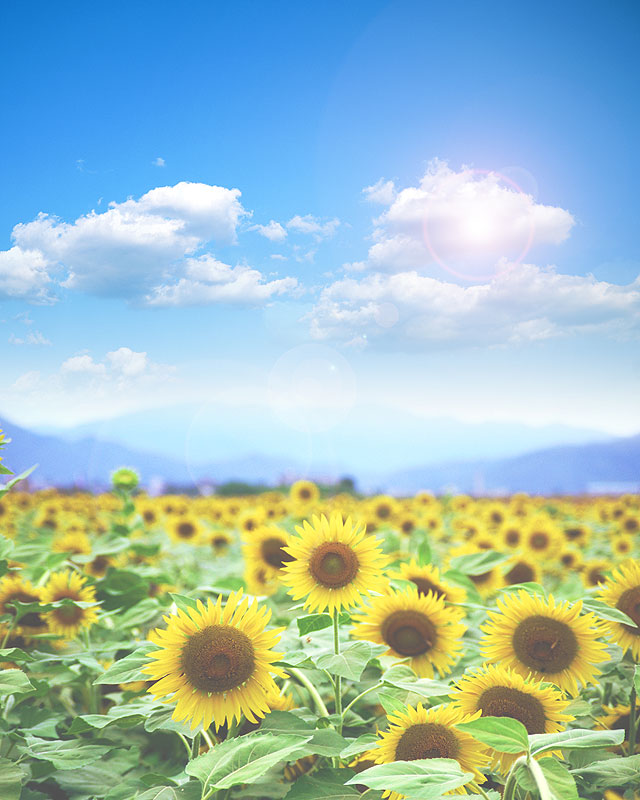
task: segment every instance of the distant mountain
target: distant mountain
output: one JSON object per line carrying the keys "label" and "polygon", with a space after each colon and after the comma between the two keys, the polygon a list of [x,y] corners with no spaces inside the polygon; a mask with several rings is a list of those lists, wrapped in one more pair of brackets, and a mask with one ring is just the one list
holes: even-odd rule
{"label": "distant mountain", "polygon": [[547,448],[513,458],[433,465],[396,472],[387,476],[385,483],[388,490],[397,493],[413,493],[423,489],[438,491],[451,488],[459,492],[488,493],[521,491],[538,494],[551,494],[560,493],[573,494],[596,490],[606,491],[608,487],[627,487],[632,490],[640,490],[640,434],[607,442]]}

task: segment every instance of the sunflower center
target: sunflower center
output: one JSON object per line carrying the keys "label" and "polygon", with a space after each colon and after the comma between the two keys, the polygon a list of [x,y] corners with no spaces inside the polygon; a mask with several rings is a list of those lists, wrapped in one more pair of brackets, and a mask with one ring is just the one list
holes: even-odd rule
{"label": "sunflower center", "polygon": [[476,575],[472,575],[468,576],[472,581],[475,585],[481,585],[487,582],[492,578],[493,572],[491,569],[490,571]]}
{"label": "sunflower center", "polygon": [[410,577],[409,580],[411,580],[416,586],[420,595],[427,595],[430,591],[434,593],[436,597],[446,597],[446,593],[444,591],[427,579],[422,577]]}
{"label": "sunflower center", "polygon": [[530,547],[535,550],[545,550],[549,543],[549,539],[548,535],[544,532],[534,532],[529,539]]}
{"label": "sunflower center", "polygon": [[359,563],[357,556],[349,546],[340,542],[325,542],[314,551],[309,561],[309,570],[317,583],[329,588],[341,588],[352,582],[358,573]]}
{"label": "sunflower center", "polygon": [[243,684],[253,674],[255,662],[254,648],[248,636],[236,628],[225,625],[211,625],[190,636],[182,651],[182,668],[191,685],[202,692],[224,692],[229,691]]}
{"label": "sunflower center", "polygon": [[506,579],[509,584],[517,584],[529,582],[533,582],[535,579],[535,573],[531,566],[523,562],[517,562],[514,566],[505,576]]}
{"label": "sunflower center", "polygon": [[294,560],[294,558],[285,552],[284,548],[286,544],[283,540],[277,537],[271,537],[261,542],[261,554],[264,561],[274,568],[279,569],[286,563]]}
{"label": "sunflower center", "polygon": [[381,505],[377,507],[376,514],[381,519],[386,519],[390,517],[391,513],[391,508],[386,505]]}
{"label": "sunflower center", "polygon": [[514,546],[518,544],[520,540],[520,535],[519,531],[513,529],[506,532],[505,540],[508,545]]}
{"label": "sunflower center", "polygon": [[397,744],[395,755],[395,759],[408,761],[426,758],[456,758],[460,750],[459,741],[453,732],[444,725],[435,723],[422,723],[410,726],[402,735]]}
{"label": "sunflower center", "polygon": [[311,496],[311,493],[309,489],[305,487],[299,490],[299,498],[303,500],[309,500]]}
{"label": "sunflower center", "polygon": [[413,610],[400,610],[391,614],[383,623],[381,627],[382,636],[387,645],[403,656],[415,656],[423,654],[430,650],[435,644],[437,636],[436,628],[424,614]]}
{"label": "sunflower center", "polygon": [[190,539],[195,535],[196,531],[195,526],[190,522],[184,521],[179,524],[177,528],[177,532],[179,537],[183,539]]}
{"label": "sunflower center", "polygon": [[77,606],[69,604],[61,607],[54,611],[54,615],[61,624],[70,625],[76,624],[82,620],[83,616],[83,609]]}
{"label": "sunflower center", "polygon": [[538,699],[524,692],[510,687],[495,686],[489,688],[482,693],[479,699],[478,704],[483,716],[510,717],[519,721],[525,726],[529,734],[541,734],[545,732],[545,724],[546,720],[543,706]]}
{"label": "sunflower center", "polygon": [[616,605],[617,608],[622,611],[634,621],[635,626],[624,624],[624,628],[634,634],[640,636],[640,585],[626,591],[621,595]]}
{"label": "sunflower center", "polygon": [[524,665],[543,673],[557,673],[569,667],[576,657],[578,650],[578,643],[574,633],[568,625],[552,618],[539,615],[535,615],[527,618],[519,623],[514,633],[512,642],[516,655]]}
{"label": "sunflower center", "polygon": [[582,533],[582,529],[578,528],[569,528],[565,530],[565,535],[567,539],[572,540],[576,539],[580,537]]}
{"label": "sunflower center", "polygon": [[106,572],[109,565],[109,560],[104,556],[97,556],[91,563],[91,567],[93,571],[100,574]]}

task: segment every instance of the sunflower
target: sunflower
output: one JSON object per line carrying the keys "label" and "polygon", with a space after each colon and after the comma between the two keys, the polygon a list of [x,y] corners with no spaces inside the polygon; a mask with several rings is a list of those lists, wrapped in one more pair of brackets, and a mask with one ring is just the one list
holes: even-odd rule
{"label": "sunflower", "polygon": [[414,513],[404,511],[397,516],[396,525],[398,531],[403,534],[409,536],[412,534],[418,525],[418,519]]}
{"label": "sunflower", "polygon": [[500,542],[503,547],[508,550],[515,550],[521,547],[524,536],[521,522],[510,519],[503,523],[498,532],[500,538]]}
{"label": "sunflower", "polygon": [[[69,570],[54,574],[50,577],[43,590],[43,603],[53,603],[68,598],[80,602],[92,603],[96,601],[95,590],[92,586],[86,586],[86,578],[81,577],[78,573]],[[73,605],[66,605],[52,610],[44,615],[52,633],[58,634],[68,639],[74,638],[80,630],[88,628],[96,622],[98,617],[94,608],[84,608]]]}
{"label": "sunflower", "polygon": [[235,538],[227,531],[223,529],[215,529],[210,534],[209,539],[209,543],[213,551],[217,555],[224,555],[228,550]]}
{"label": "sunflower", "polygon": [[[455,726],[461,723],[472,721],[480,716],[480,711],[474,715],[464,714],[460,709],[452,704],[441,705],[435,708],[425,709],[421,703],[414,707],[408,707],[406,711],[394,713],[388,717],[390,728],[380,735],[380,741],[368,752],[374,757],[377,764],[384,764],[399,761],[409,761],[428,758],[449,758],[457,760],[463,772],[472,773],[474,782],[479,783],[485,782],[485,777],[478,769],[487,766],[488,758],[486,748],[467,733],[459,730]],[[393,800],[398,800],[403,796],[388,789],[383,796]],[[461,787],[454,791],[458,794],[467,794],[465,787]]]}
{"label": "sunflower", "polygon": [[202,533],[202,529],[198,520],[194,517],[189,515],[178,516],[171,519],[168,524],[168,530],[171,540],[177,543],[181,543],[198,544]]}
{"label": "sunflower", "polygon": [[[604,714],[597,718],[598,728],[611,730],[622,729],[625,731],[625,736],[626,748],[628,749],[630,725],[630,717],[631,709],[630,705],[617,705],[612,707],[608,706],[603,706]],[[640,719],[640,703],[636,707],[636,719]],[[636,742],[635,754],[640,753],[640,742]],[[634,755],[629,752],[628,755]]]}
{"label": "sunflower", "polygon": [[596,639],[602,634],[593,614],[589,613],[581,616],[582,602],[578,601],[572,607],[569,602],[557,603],[551,595],[548,599],[522,591],[497,600],[499,612],[489,611],[489,620],[481,627],[485,635],[481,642],[481,650],[488,661],[512,668],[524,677],[551,682],[569,694],[577,695],[579,681],[587,685],[600,672],[594,665],[607,659],[605,645]]}
{"label": "sunflower", "polygon": [[67,553],[74,555],[87,555],[91,553],[91,543],[87,534],[81,531],[72,531],[58,536],[54,541],[51,549],[55,552]]}
{"label": "sunflower", "polygon": [[262,564],[252,564],[250,563],[245,565],[244,579],[247,591],[253,595],[270,596],[276,593],[280,585],[279,575],[278,571],[266,567]]}
{"label": "sunflower", "polygon": [[313,507],[318,501],[320,496],[320,492],[316,484],[311,481],[305,480],[300,480],[295,482],[291,485],[289,495],[291,500],[296,507]]}
{"label": "sunflower", "polygon": [[588,544],[590,536],[590,529],[585,525],[577,523],[572,523],[564,527],[564,536],[567,542],[579,546],[584,547]]}
{"label": "sunflower", "polygon": [[635,561],[630,560],[618,566],[600,587],[598,598],[610,606],[621,610],[634,621],[634,625],[612,622],[604,623],[612,639],[622,647],[624,651],[630,650],[635,661],[640,661],[640,565]]}
{"label": "sunflower", "polygon": [[385,495],[380,495],[373,498],[369,501],[369,510],[372,516],[377,520],[379,524],[391,524],[395,519],[399,512],[399,506],[397,501],[392,497]]}
{"label": "sunflower", "polygon": [[442,580],[438,568],[430,564],[421,566],[414,558],[409,563],[401,563],[397,571],[389,573],[389,578],[410,581],[415,584],[420,595],[425,595],[429,592],[433,592],[438,597],[442,596],[447,603],[455,604],[464,603],[466,599],[466,589],[452,585]]}
{"label": "sunflower", "polygon": [[[0,615],[16,616],[16,609],[10,603],[16,601],[22,603],[42,603],[42,588],[33,586],[30,581],[16,575],[9,574],[0,579]],[[43,615],[35,610],[24,615],[14,627],[12,632],[13,636],[22,636],[27,637],[32,635],[45,633],[47,629],[47,622]]]}
{"label": "sunflower", "polygon": [[541,578],[541,570],[538,563],[532,559],[524,557],[514,557],[507,565],[508,568],[504,576],[505,583],[510,586],[516,584],[526,583],[530,582],[539,583]]}
{"label": "sunflower", "polygon": [[[548,684],[524,678],[516,672],[498,665],[478,667],[460,679],[451,695],[453,701],[465,714],[474,714],[480,710],[482,716],[509,717],[521,722],[527,729],[528,734],[554,733],[562,730],[573,717],[565,712],[569,703],[557,689]],[[500,765],[501,771],[506,774],[519,754],[510,754],[493,751],[492,756],[494,766]]]}
{"label": "sunflower", "polygon": [[246,537],[243,546],[244,563],[260,565],[278,573],[286,563],[293,561],[293,557],[287,553],[286,548],[290,537],[287,533],[274,524],[261,526]]}
{"label": "sunflower", "polygon": [[243,716],[253,723],[270,711],[268,697],[278,690],[270,672],[285,678],[283,671],[273,664],[282,654],[273,651],[283,629],[265,630],[271,611],[252,602],[239,591],[231,594],[223,608],[220,595],[215,604],[209,599],[206,606],[198,600],[197,608],[164,617],[168,627],[151,632],[149,639],[161,648],[149,654],[154,661],[141,670],[157,681],[147,690],[158,698],[172,696],[166,702],[176,702],[173,719],[190,721],[192,730],[201,724],[205,730],[214,722],[217,727]]}
{"label": "sunflower", "polygon": [[372,599],[371,606],[354,616],[355,626],[351,631],[356,638],[387,645],[387,653],[400,659],[409,659],[409,665],[419,676],[432,678],[436,669],[440,675],[448,674],[462,651],[461,639],[466,627],[461,623],[462,611],[446,605],[443,596],[438,597],[432,592],[422,596],[415,587],[409,587],[402,591],[390,591]]}
{"label": "sunflower", "polygon": [[576,572],[581,570],[583,566],[583,559],[581,553],[576,549],[567,546],[560,554],[559,559],[560,563],[564,569]]}
{"label": "sunflower", "polygon": [[614,556],[623,559],[628,558],[635,548],[634,538],[629,534],[622,533],[618,535],[613,539],[611,547]]}
{"label": "sunflower", "polygon": [[84,565],[84,571],[93,577],[100,578],[105,576],[110,566],[114,566],[114,562],[113,558],[106,554],[102,554],[96,556],[93,560],[85,564]]}
{"label": "sunflower", "polygon": [[377,538],[366,535],[366,529],[353,524],[349,516],[345,521],[339,512],[333,512],[328,520],[325,515],[312,517],[311,525],[306,519],[296,530],[299,536],[292,536],[284,549],[293,560],[283,564],[281,580],[290,588],[288,592],[296,601],[306,596],[305,607],[312,611],[322,612],[326,610],[332,612],[358,604],[362,594],[369,595],[374,588],[379,589],[384,579],[381,573],[387,559],[378,548]]}
{"label": "sunflower", "polygon": [[601,559],[596,559],[585,562],[583,571],[584,581],[587,587],[597,587],[606,580],[606,576],[611,570],[613,566],[611,562]]}
{"label": "sunflower", "polygon": [[236,523],[237,529],[245,535],[254,531],[262,524],[265,517],[264,510],[260,507],[254,507],[245,510],[239,514]]}
{"label": "sunflower", "polygon": [[564,542],[562,534],[555,524],[550,520],[544,517],[532,519],[524,532],[522,544],[524,550],[531,558],[539,560],[550,560],[554,558],[559,554]]}

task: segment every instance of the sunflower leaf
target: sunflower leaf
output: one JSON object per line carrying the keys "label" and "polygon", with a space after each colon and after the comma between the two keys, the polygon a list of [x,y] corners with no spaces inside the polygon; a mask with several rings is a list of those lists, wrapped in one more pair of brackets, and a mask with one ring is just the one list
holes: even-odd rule
{"label": "sunflower leaf", "polygon": [[345,785],[346,778],[352,776],[353,771],[344,769],[333,769],[325,768],[312,775],[305,775],[297,780],[286,796],[285,800],[317,800],[321,798],[325,800],[355,800],[361,796],[355,787]]}
{"label": "sunflower leaf", "polygon": [[[333,623],[333,619],[331,615],[326,613],[320,614],[313,614],[301,617],[296,620],[300,636],[304,636],[312,632],[324,629],[330,627]],[[352,621],[349,614],[345,612],[341,612],[339,616],[339,624],[348,624]]]}
{"label": "sunflower leaf", "polygon": [[116,684],[142,680],[146,681],[151,679],[149,676],[141,671],[141,668],[149,664],[150,660],[148,654],[157,648],[152,643],[148,643],[139,648],[133,653],[117,661],[111,666],[100,676],[94,681],[94,685],[101,684]]}
{"label": "sunflower leaf", "polygon": [[607,747],[621,744],[625,737],[625,731],[621,729],[617,730],[605,730],[599,731],[583,729],[574,729],[556,733],[544,734],[534,734],[528,737],[532,755],[537,755],[547,751],[560,749],[566,750],[603,747]]}
{"label": "sunflower leaf", "polygon": [[[575,780],[565,765],[553,758],[543,758],[538,763],[543,776],[550,800],[578,800],[578,793]],[[528,792],[539,790],[539,786],[529,769],[522,769],[518,771],[518,784]]]}
{"label": "sunflower leaf", "polygon": [[616,622],[620,624],[629,625],[636,628],[635,622],[630,617],[620,610],[594,598],[587,597],[583,599],[583,610],[590,612],[598,617],[607,621]]}
{"label": "sunflower leaf", "polygon": [[316,661],[318,668],[324,669],[333,674],[355,681],[359,681],[368,663],[374,658],[384,653],[388,648],[384,645],[377,645],[363,640],[349,644],[340,654],[326,653],[318,657]]}
{"label": "sunflower leaf", "polygon": [[634,670],[633,683],[637,694],[640,695],[640,665],[636,665]]}
{"label": "sunflower leaf", "polygon": [[19,800],[21,794],[22,782],[26,777],[19,765],[4,758],[0,758],[0,796],[5,800]]}
{"label": "sunflower leaf", "polygon": [[350,742],[350,744],[339,754],[344,761],[362,753],[376,745],[379,740],[379,737],[372,733],[370,734],[363,734],[356,739]]}
{"label": "sunflower leaf", "polygon": [[19,669],[4,669],[0,671],[0,695],[21,694],[32,691],[34,688],[26,674]]}
{"label": "sunflower leaf", "polygon": [[491,570],[494,567],[508,560],[511,556],[508,554],[501,553],[493,550],[487,550],[481,552],[458,556],[451,559],[451,568],[466,575],[480,575]]}
{"label": "sunflower leaf", "polygon": [[303,751],[311,736],[279,735],[257,733],[227,740],[189,762],[185,769],[186,773],[199,779],[203,785],[203,790],[230,788],[241,783],[247,784],[254,783],[269,769],[279,763],[292,760]]}
{"label": "sunflower leaf", "polygon": [[111,751],[112,747],[86,744],[77,740],[61,741],[49,741],[26,734],[26,747],[22,748],[25,753],[36,759],[50,762],[57,770],[75,770],[93,763]]}
{"label": "sunflower leaf", "polygon": [[395,761],[387,764],[377,765],[365,770],[348,780],[346,784],[362,784],[374,789],[391,790],[409,796],[414,800],[440,800],[442,795],[463,785],[473,779],[472,773],[462,771],[459,763],[454,759],[433,758],[408,761]]}
{"label": "sunflower leaf", "polygon": [[411,668],[403,664],[396,664],[389,669],[383,674],[381,679],[385,685],[390,686],[420,695],[424,697],[444,697],[449,695],[451,688],[448,684],[434,680],[425,678],[419,678]]}
{"label": "sunflower leaf", "polygon": [[500,717],[486,716],[472,721],[455,725],[459,729],[465,731],[481,742],[500,752],[516,754],[528,751],[529,745],[527,730],[523,724],[516,720],[509,717]]}
{"label": "sunflower leaf", "polygon": [[591,788],[632,785],[640,782],[640,754],[631,756],[597,761],[579,769],[572,770],[573,774],[582,778],[586,776],[586,784]]}

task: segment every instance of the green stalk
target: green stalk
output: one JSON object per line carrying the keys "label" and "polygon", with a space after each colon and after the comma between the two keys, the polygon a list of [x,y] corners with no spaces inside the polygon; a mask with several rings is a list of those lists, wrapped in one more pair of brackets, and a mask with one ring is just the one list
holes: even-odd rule
{"label": "green stalk", "polygon": [[545,776],[538,762],[532,757],[528,755],[527,766],[534,779],[540,795],[541,800],[553,800],[553,796],[551,792]]}
{"label": "green stalk", "polygon": [[300,669],[289,667],[286,670],[293,676],[306,688],[313,700],[317,708],[325,717],[329,716],[328,710],[316,688]]}
{"label": "green stalk", "polygon": [[200,743],[201,736],[199,732],[194,735],[192,742],[191,749],[191,759],[195,758],[199,755]]}
{"label": "green stalk", "polygon": [[[335,699],[335,712],[339,718],[338,726],[337,727],[338,733],[342,733],[342,696],[341,675],[334,675]],[[337,608],[335,608],[333,614],[334,653],[338,656],[340,652],[339,635],[339,627],[338,623],[339,619],[339,612]]]}
{"label": "green stalk", "polygon": [[351,708],[360,700],[369,693],[379,689],[383,687],[384,684],[381,680],[380,682],[370,687],[362,692],[348,704],[342,713],[343,720],[346,715]]}
{"label": "green stalk", "polygon": [[515,800],[515,793],[517,782],[516,774],[518,769],[522,766],[527,766],[527,760],[525,756],[520,756],[513,764],[507,778],[502,800]]}
{"label": "green stalk", "polygon": [[634,755],[636,746],[637,736],[637,694],[634,681],[632,685],[630,696],[629,736],[629,756]]}

